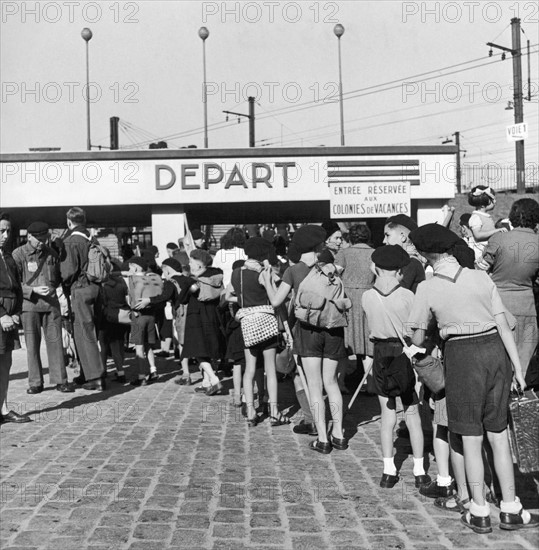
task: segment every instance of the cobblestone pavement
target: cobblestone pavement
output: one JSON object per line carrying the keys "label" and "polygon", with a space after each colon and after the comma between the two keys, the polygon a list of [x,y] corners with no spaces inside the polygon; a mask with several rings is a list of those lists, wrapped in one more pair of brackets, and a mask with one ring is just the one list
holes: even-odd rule
{"label": "cobblestone pavement", "polygon": [[[180,387],[172,382],[178,365],[172,360],[159,359],[160,382],[139,388],[112,383],[103,394],[79,390],[74,394],[62,394],[51,388],[36,396],[26,395],[25,351],[15,353],[9,398],[14,410],[28,413],[34,421],[23,425],[5,424],[1,426],[1,545],[3,549],[99,550],[122,549],[136,550],[273,548],[300,549],[334,548],[353,549],[537,549],[539,531],[506,532],[497,528],[499,510],[492,508],[493,534],[476,535],[460,524],[458,514],[438,510],[415,490],[407,440],[396,438],[397,454],[403,461],[399,485],[389,491],[378,488],[382,459],[378,443],[379,425],[377,399],[361,394],[345,424],[349,433],[355,432],[348,451],[322,456],[307,449],[311,437],[294,435],[290,426],[271,428],[267,420],[252,430],[229,404],[229,395],[212,397],[195,394],[192,387]],[[539,506],[534,478],[518,476],[518,490],[525,505],[536,510]],[[293,403],[291,382],[279,384],[284,403]],[[430,474],[437,472],[431,454]]]}

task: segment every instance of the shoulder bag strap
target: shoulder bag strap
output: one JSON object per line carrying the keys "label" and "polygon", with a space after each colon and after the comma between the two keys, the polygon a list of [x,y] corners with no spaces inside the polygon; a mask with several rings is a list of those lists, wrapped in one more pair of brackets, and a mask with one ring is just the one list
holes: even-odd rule
{"label": "shoulder bag strap", "polygon": [[25,284],[29,286],[35,281],[41,272],[46,262],[46,261],[48,254],[45,252],[43,257],[40,262],[36,271],[28,280]]}
{"label": "shoulder bag strap", "polygon": [[404,348],[408,348],[408,346],[404,340],[401,333],[397,328],[395,323],[392,317],[389,313],[385,307],[382,299],[379,293],[375,293],[378,298],[382,307],[382,309],[386,314],[390,321],[394,329]]}

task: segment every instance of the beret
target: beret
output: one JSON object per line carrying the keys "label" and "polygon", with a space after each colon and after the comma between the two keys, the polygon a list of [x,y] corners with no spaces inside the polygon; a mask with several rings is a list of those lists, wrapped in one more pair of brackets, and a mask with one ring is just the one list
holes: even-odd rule
{"label": "beret", "polygon": [[291,242],[288,247],[287,254],[288,259],[292,262],[294,263],[298,263],[299,262],[301,258],[301,254],[297,248],[297,246],[292,242]]}
{"label": "beret", "polygon": [[314,250],[315,248],[326,240],[326,232],[324,228],[320,226],[310,225],[306,225],[299,228],[294,234],[292,238],[292,242],[295,246],[296,250],[301,254]]}
{"label": "beret", "polygon": [[244,246],[244,251],[248,258],[250,258],[261,261],[268,258],[272,245],[268,240],[262,237],[252,237],[247,239]]}
{"label": "beret", "polygon": [[148,263],[146,259],[142,257],[138,256],[134,256],[130,258],[127,261],[128,264],[134,264],[139,266],[146,270],[148,269]]}
{"label": "beret", "polygon": [[240,260],[236,260],[232,265],[232,269],[235,270],[235,269],[243,267],[245,263],[245,260],[241,259]]}
{"label": "beret", "polygon": [[27,229],[28,233],[34,236],[41,236],[45,234],[49,231],[49,226],[46,222],[36,221],[30,224]]}
{"label": "beret", "polygon": [[193,240],[195,240],[204,239],[205,237],[203,232],[199,229],[193,229],[191,232],[191,233]]}
{"label": "beret", "polygon": [[162,262],[162,266],[167,266],[178,272],[182,272],[182,265],[177,259],[171,258],[167,258]]}
{"label": "beret", "polygon": [[321,226],[325,231],[326,233],[326,239],[338,231],[341,231],[340,227],[336,222],[329,220],[322,223]]}
{"label": "beret", "polygon": [[447,252],[455,246],[459,241],[459,237],[453,232],[440,224],[433,223],[422,226],[410,233],[409,238],[418,251],[430,253],[442,253]]}
{"label": "beret", "polygon": [[275,231],[271,229],[267,230],[265,230],[261,236],[270,242],[273,242],[273,240],[275,236]]}
{"label": "beret", "polygon": [[397,270],[409,264],[410,262],[410,257],[406,251],[401,247],[397,245],[386,245],[376,249],[372,254],[371,259],[378,268],[389,270]]}
{"label": "beret", "polygon": [[392,223],[390,224],[395,224],[400,225],[412,231],[418,228],[418,224],[410,217],[403,214],[398,214],[387,219],[385,223],[386,225]]}
{"label": "beret", "polygon": [[169,249],[175,250],[175,249],[179,248],[178,245],[172,242],[170,242],[166,244],[166,248]]}

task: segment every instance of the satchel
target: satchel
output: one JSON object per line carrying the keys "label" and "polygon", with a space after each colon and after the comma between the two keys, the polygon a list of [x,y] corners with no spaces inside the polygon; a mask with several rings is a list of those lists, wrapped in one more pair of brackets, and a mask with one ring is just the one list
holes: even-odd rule
{"label": "satchel", "polygon": [[427,355],[423,358],[418,360],[414,358],[413,363],[412,363],[420,381],[426,385],[433,393],[437,393],[445,388],[445,380],[444,367],[441,360],[430,355]]}
{"label": "satchel", "polygon": [[252,307],[242,308],[237,312],[236,317],[240,322],[244,343],[247,348],[257,345],[278,335],[278,323],[272,306],[254,306]]}
{"label": "satchel", "polygon": [[409,360],[406,355],[403,353],[393,358],[392,358],[388,366],[383,369],[383,385],[382,389],[388,397],[395,397],[403,394],[415,385],[415,376]]}
{"label": "satchel", "polygon": [[[242,307],[236,314],[236,320],[240,322],[245,347],[248,348],[266,341],[278,335],[278,324],[274,309],[271,305],[260,305],[262,306]],[[243,267],[240,273],[240,295],[241,303],[243,304]]]}
{"label": "satchel", "polygon": [[518,395],[512,395],[509,407],[509,439],[513,457],[517,464],[519,470],[523,473],[539,472],[539,399],[536,393],[530,389]]}

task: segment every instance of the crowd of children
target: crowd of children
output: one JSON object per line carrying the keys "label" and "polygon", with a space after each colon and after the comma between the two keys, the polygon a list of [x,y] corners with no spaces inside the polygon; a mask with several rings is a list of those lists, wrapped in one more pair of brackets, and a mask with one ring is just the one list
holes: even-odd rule
{"label": "crowd of children", "polygon": [[[203,378],[194,391],[209,396],[221,394],[224,388],[216,372],[218,363],[232,363],[233,407],[243,407],[247,425],[254,429],[265,414],[273,428],[290,423],[280,408],[276,364],[277,351],[288,345],[294,358],[292,373],[297,397],[305,418],[293,431],[317,437],[308,446],[320,454],[348,450],[349,441],[343,425],[343,400],[338,378],[339,367],[352,351],[353,335],[344,336],[350,315],[359,316],[370,345],[362,344],[365,379],[370,373],[370,391],[377,394],[381,411],[380,434],[383,464],[379,487],[391,489],[400,481],[393,455],[393,435],[401,403],[413,454],[414,485],[440,508],[461,513],[461,522],[477,533],[491,532],[489,499],[484,488],[483,437],[484,433],[494,452],[494,465],[501,489],[500,528],[512,530],[539,526],[539,520],[524,509],[515,494],[513,468],[507,433],[507,411],[512,380],[517,388],[525,388],[524,374],[527,365],[522,365],[512,331],[512,316],[483,264],[493,265],[493,258],[483,257],[489,238],[508,229],[496,228],[489,213],[496,203],[493,190],[480,186],[470,191],[469,202],[477,211],[459,221],[464,240],[440,223],[420,226],[408,216],[397,215],[385,220],[384,245],[372,251],[365,243],[361,258],[368,262],[372,277],[354,303],[347,297],[342,275],[354,262],[339,266],[342,232],[333,222],[298,227],[284,250],[277,250],[268,235],[245,238],[243,231],[235,227],[225,235],[216,259],[201,246],[187,252],[171,242],[167,247],[168,256],[158,268],[154,254],[129,257],[122,266],[113,263],[109,278],[101,285],[101,316],[98,326],[102,361],[112,355],[118,382],[127,383],[124,368],[124,345],[127,340],[136,348],[136,376],[129,381],[133,386],[146,386],[158,380],[155,355],[161,341],[174,337],[182,370],[174,382],[180,385],[192,385],[190,366],[196,362]],[[423,431],[419,408],[421,401],[434,410],[434,446],[439,474],[434,480],[425,472]],[[415,361],[443,356],[445,388],[435,393],[418,383],[413,367]],[[525,225],[536,235],[539,222],[539,203],[514,204],[513,208]],[[172,313],[167,334],[160,334],[167,321],[163,313],[167,306]],[[525,275],[534,280],[539,272],[539,263]],[[264,414],[256,404],[267,396]]]}

